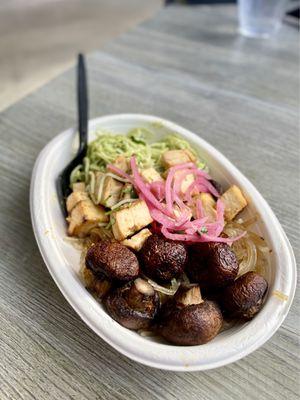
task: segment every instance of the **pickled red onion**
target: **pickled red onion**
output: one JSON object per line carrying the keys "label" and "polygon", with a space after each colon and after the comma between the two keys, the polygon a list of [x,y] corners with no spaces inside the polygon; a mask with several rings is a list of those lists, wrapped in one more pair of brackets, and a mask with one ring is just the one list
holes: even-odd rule
{"label": "pickled red onion", "polygon": [[187,189],[184,195],[185,200],[189,203],[187,204],[192,204],[193,200],[192,198],[192,194],[196,195],[202,192],[207,193],[208,191],[207,187],[203,185],[197,180],[191,183],[191,184]]}
{"label": "pickled red onion", "polygon": [[[185,202],[193,203],[192,194],[194,190],[200,193],[206,191],[219,198],[220,196],[216,189],[209,181],[211,179],[209,175],[203,171],[199,170],[193,163],[187,163],[171,167],[165,183],[161,181],[154,182],[150,184],[146,184],[139,173],[135,158],[133,155],[130,161],[133,178],[121,170],[114,166],[108,167],[113,171],[124,177],[132,182],[138,193],[140,198],[146,202],[153,220],[161,224],[161,233],[168,239],[192,242],[224,242],[230,244],[244,236],[246,232],[234,238],[226,238],[218,236],[222,233],[224,226],[224,211],[225,207],[222,201],[218,198],[216,206],[216,221],[211,223],[206,223],[208,218],[205,214],[202,203],[200,199],[196,199],[196,219],[191,221],[191,217],[190,209]],[[194,174],[195,180],[189,187],[185,196],[181,191],[181,186],[184,179],[188,174]],[[179,215],[175,215],[174,202],[179,209]],[[174,179],[176,172],[181,170],[181,173],[177,180]],[[165,199],[165,204],[161,202]],[[184,231],[180,234],[178,231]]]}
{"label": "pickled red onion", "polygon": [[169,212],[156,198],[152,193],[144,182],[138,171],[136,161],[134,156],[132,156],[130,161],[132,173],[133,173],[134,185],[136,189],[143,194],[145,200],[148,205],[149,201],[151,203],[158,209],[164,213],[170,216],[172,216],[172,212]]}
{"label": "pickled red onion", "polygon": [[228,238],[211,236],[204,234],[200,236],[195,234],[189,234],[173,233],[169,232],[168,228],[162,226],[161,231],[166,238],[179,241],[184,241],[196,243],[205,242],[222,242],[227,243],[230,245],[235,241],[236,241],[243,237],[247,232],[243,232],[243,233],[234,238]]}
{"label": "pickled red onion", "polygon": [[156,181],[149,184],[149,186],[150,190],[157,199],[159,201],[160,201],[164,200],[165,196],[165,183],[162,181]]}
{"label": "pickled red onion", "polygon": [[[209,176],[207,178],[204,174],[203,176],[203,171],[196,169],[195,174],[198,175],[198,179],[200,180],[201,178],[201,183],[206,186],[209,192],[214,196],[218,198],[220,197],[220,195],[216,189],[210,182],[209,180],[211,180],[210,176],[207,174],[205,175]],[[207,179],[203,179],[203,177],[205,178]]]}
{"label": "pickled red onion", "polygon": [[202,218],[204,215],[204,211],[201,199],[197,199],[196,202],[196,214],[197,218]]}

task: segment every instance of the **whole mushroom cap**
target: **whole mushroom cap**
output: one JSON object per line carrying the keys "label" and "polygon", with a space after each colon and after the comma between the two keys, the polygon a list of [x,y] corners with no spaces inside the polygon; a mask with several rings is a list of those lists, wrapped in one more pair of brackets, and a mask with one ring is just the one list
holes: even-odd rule
{"label": "whole mushroom cap", "polygon": [[[159,333],[167,340],[171,343],[178,345],[197,345],[204,344],[213,339],[218,333],[222,326],[223,320],[221,312],[217,304],[213,301],[202,301],[200,293],[191,293],[188,289],[187,294],[183,299],[181,294],[170,301],[163,305],[159,318],[158,329]],[[194,291],[195,286],[192,290]]]}
{"label": "whole mushroom cap", "polygon": [[221,288],[233,282],[238,273],[239,267],[237,259],[235,254],[228,244],[224,243],[201,243],[190,247],[189,253],[189,261],[186,272],[192,282],[199,283],[202,289],[206,289]]}
{"label": "whole mushroom cap", "polygon": [[149,328],[157,314],[160,304],[159,296],[148,283],[140,278],[135,279],[137,280],[128,283],[109,292],[104,300],[104,304],[111,317],[125,327],[134,330]]}
{"label": "whole mushroom cap", "polygon": [[238,273],[239,267],[237,259],[235,254],[233,250],[225,243],[215,243],[211,246],[211,250],[209,256],[209,267],[211,271],[210,273],[211,277],[214,276],[214,284],[220,287],[226,285],[228,281],[234,280]]}
{"label": "whole mushroom cap", "polygon": [[191,305],[181,308],[175,309],[170,318],[161,325],[159,332],[165,339],[172,343],[179,345],[198,345],[207,343],[215,337],[221,329],[223,321],[221,311],[215,302],[210,301],[206,301],[197,305]]}
{"label": "whole mushroom cap", "polygon": [[139,263],[135,254],[125,246],[120,243],[116,242],[101,241],[90,247],[87,253],[85,263],[86,261],[86,267],[90,269],[95,275],[105,276],[112,280],[129,281],[137,277],[139,273]]}
{"label": "whole mushroom cap", "polygon": [[242,318],[247,320],[253,318],[256,313],[257,315],[263,304],[263,300],[267,290],[268,284],[264,277],[254,272],[249,272],[239,277],[239,278],[232,284],[225,289],[221,297],[221,302],[222,306],[229,316]]}
{"label": "whole mushroom cap", "polygon": [[145,242],[140,252],[141,267],[145,274],[149,277],[160,282],[167,282],[174,278],[175,278],[182,274],[185,268],[187,262],[188,256],[187,250],[184,244],[167,239],[157,234],[153,234]]}

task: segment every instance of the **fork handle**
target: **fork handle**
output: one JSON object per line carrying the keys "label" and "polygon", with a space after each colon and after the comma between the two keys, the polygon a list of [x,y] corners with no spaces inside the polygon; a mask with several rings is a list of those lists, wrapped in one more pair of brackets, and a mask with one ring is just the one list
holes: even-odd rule
{"label": "fork handle", "polygon": [[77,77],[77,91],[78,113],[78,126],[80,142],[79,148],[79,152],[87,149],[88,135],[88,101],[87,84],[85,62],[83,54],[78,54]]}

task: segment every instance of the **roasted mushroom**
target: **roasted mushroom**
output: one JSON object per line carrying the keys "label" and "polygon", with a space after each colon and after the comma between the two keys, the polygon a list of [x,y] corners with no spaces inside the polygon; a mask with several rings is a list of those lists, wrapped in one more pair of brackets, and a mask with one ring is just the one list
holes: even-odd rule
{"label": "roasted mushroom", "polygon": [[186,248],[183,244],[169,240],[157,234],[153,234],[145,242],[140,252],[141,268],[148,277],[161,282],[167,282],[174,278],[175,278],[182,274],[186,265],[188,256]]}
{"label": "roasted mushroom", "polygon": [[128,283],[125,286],[117,288],[110,292],[104,300],[104,304],[111,317],[125,327],[132,330],[145,329],[149,328],[158,311],[160,303],[158,294],[154,290],[148,282],[138,277],[136,280]]}
{"label": "roasted mushroom", "polygon": [[236,256],[232,249],[225,243],[213,242],[215,243],[201,243],[191,246],[189,252],[189,261],[186,272],[191,281],[195,283],[199,283],[203,289],[211,289],[224,287],[233,282],[237,275],[239,267]]}
{"label": "roasted mushroom", "polygon": [[221,312],[218,306],[215,302],[202,299],[199,286],[197,285],[190,285],[187,287],[181,287],[173,299],[164,304],[161,311],[158,322],[158,332],[168,341],[177,345],[198,345],[206,343],[214,338],[218,333],[222,326],[223,320]]}
{"label": "roasted mushroom", "polygon": [[125,246],[117,242],[101,241],[92,246],[88,251],[86,257],[86,267],[92,271],[94,275],[102,277],[104,274],[109,280],[129,281],[136,278],[139,273],[139,265],[138,260],[135,254]]}
{"label": "roasted mushroom", "polygon": [[254,317],[262,307],[264,297],[268,287],[267,281],[260,275],[254,272],[248,272],[240,277],[232,284],[225,289],[221,297],[221,304],[225,311],[229,316],[248,320]]}
{"label": "roasted mushroom", "polygon": [[96,298],[101,299],[105,296],[111,287],[111,283],[104,275],[100,276],[100,274],[96,277],[91,270],[85,267],[82,274],[86,287]]}

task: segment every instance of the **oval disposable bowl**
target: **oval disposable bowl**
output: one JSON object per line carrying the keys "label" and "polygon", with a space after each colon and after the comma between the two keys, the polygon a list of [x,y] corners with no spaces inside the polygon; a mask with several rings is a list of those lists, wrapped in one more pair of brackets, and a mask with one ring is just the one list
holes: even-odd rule
{"label": "oval disposable bowl", "polygon": [[[175,346],[164,343],[155,338],[144,337],[121,326],[108,315],[101,304],[94,299],[85,288],[80,276],[80,250],[76,249],[66,238],[66,225],[61,213],[56,193],[56,180],[59,173],[72,157],[72,151],[77,134],[72,128],[55,137],[41,152],[33,169],[30,194],[30,204],[33,228],[41,253],[51,275],[66,299],[90,328],[108,343],[123,354],[136,361],[157,368],[178,371],[190,371],[210,369],[222,366],[240,359],[260,347],[272,336],[282,323],[287,314],[293,299],[296,283],[296,264],[291,246],[278,220],[265,200],[244,175],[225,157],[211,145],[195,134],[174,123],[155,116],[128,114],[121,114],[102,117],[92,120],[89,125],[91,141],[97,129],[117,133],[125,133],[134,127],[146,127],[154,131],[157,138],[174,131],[187,139],[207,163],[213,177],[224,185],[235,184],[241,188],[249,202],[245,216],[256,214],[260,217],[254,229],[264,237],[271,250],[270,265],[266,272],[269,288],[264,306],[260,312],[252,321],[237,325],[230,329],[220,333],[214,340],[202,346]],[[280,292],[287,296],[285,301],[273,293]]]}

